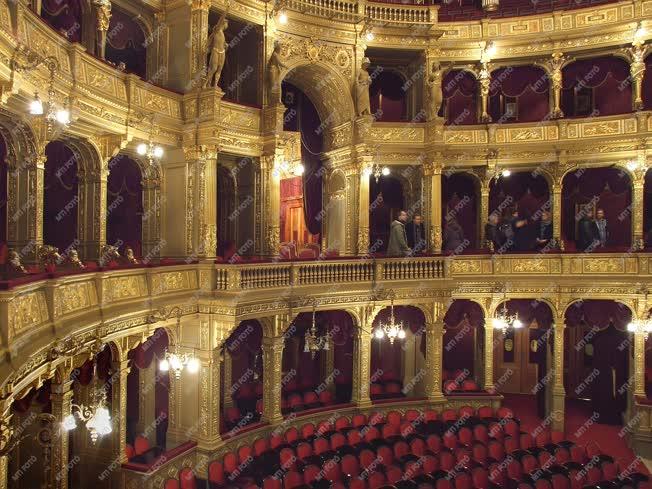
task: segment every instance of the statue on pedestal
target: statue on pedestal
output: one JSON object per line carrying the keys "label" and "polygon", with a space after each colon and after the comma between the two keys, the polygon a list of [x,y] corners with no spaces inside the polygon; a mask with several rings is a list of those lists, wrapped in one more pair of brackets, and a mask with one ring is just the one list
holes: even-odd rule
{"label": "statue on pedestal", "polygon": [[228,21],[226,18],[227,11],[224,11],[216,24],[214,25],[208,40],[207,49],[209,56],[208,70],[207,77],[204,83],[204,88],[213,87],[217,87],[225,62],[227,45],[224,32],[228,26]]}
{"label": "statue on pedestal", "polygon": [[367,70],[370,65],[370,60],[366,57],[362,59],[362,64],[357,77],[355,89],[356,95],[356,102],[357,114],[358,116],[371,115],[369,93],[369,89],[371,82],[371,78]]}
{"label": "statue on pedestal", "polygon": [[283,62],[280,51],[281,49],[281,45],[279,41],[275,41],[274,48],[268,63],[268,79],[269,101],[270,105],[274,105],[280,102],[281,90],[281,73],[282,69],[287,68],[287,65]]}
{"label": "statue on pedestal", "polygon": [[95,0],[94,4],[96,8],[97,46],[97,56],[101,59],[105,59],[105,55],[107,36],[107,32],[109,28],[111,16],[111,2],[108,0]]}
{"label": "statue on pedestal", "polygon": [[443,98],[441,81],[442,77],[441,67],[439,62],[433,62],[431,71],[427,81],[428,89],[427,112],[427,119],[431,121],[436,119],[440,110]]}

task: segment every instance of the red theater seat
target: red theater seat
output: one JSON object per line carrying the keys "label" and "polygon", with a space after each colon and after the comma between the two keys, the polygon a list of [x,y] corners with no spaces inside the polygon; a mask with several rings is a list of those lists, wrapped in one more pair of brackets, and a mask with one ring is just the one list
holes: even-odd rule
{"label": "red theater seat", "polygon": [[367,422],[367,417],[363,414],[357,414],[352,417],[352,426],[355,427],[360,427],[365,426]]}
{"label": "red theater seat", "polygon": [[282,485],[280,480],[274,477],[266,477],[263,481],[263,489],[281,489]]}
{"label": "red theater seat", "polygon": [[125,447],[125,455],[127,459],[128,460],[129,460],[135,456],[136,454],[135,450],[133,446],[129,444],[126,444]]}
{"label": "red theater seat", "polygon": [[319,394],[319,402],[324,406],[329,406],[333,404],[333,396],[331,392],[329,391],[324,391]]}
{"label": "red theater seat", "polygon": [[302,476],[297,472],[291,471],[286,474],[284,478],[283,485],[284,483],[284,489],[294,489],[300,487],[304,482]]}
{"label": "red theater seat", "polygon": [[197,485],[195,476],[191,468],[185,468],[181,470],[180,475],[181,489],[197,489]]}
{"label": "red theater seat", "polygon": [[315,434],[315,425],[312,423],[307,423],[302,426],[301,430],[301,434],[304,439],[307,439],[311,437]]}
{"label": "red theater seat", "polygon": [[220,486],[225,484],[225,478],[224,467],[220,461],[214,461],[209,465],[208,478],[209,482],[214,485],[218,485]]}
{"label": "red theater seat", "polygon": [[174,479],[168,479],[165,484],[164,489],[179,489],[179,481]]}
{"label": "red theater seat", "polygon": [[135,453],[136,455],[140,455],[144,453],[150,449],[150,444],[148,439],[143,436],[140,435],[136,437],[135,442]]}

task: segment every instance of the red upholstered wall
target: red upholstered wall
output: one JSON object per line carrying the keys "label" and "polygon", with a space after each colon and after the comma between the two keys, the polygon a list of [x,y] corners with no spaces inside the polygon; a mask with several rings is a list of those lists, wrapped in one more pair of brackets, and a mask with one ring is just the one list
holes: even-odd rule
{"label": "red upholstered wall", "polygon": [[[547,75],[543,69],[535,66],[512,66],[495,70],[491,74],[489,113],[494,123],[517,122],[531,122],[544,120],[549,112],[549,81]],[[505,97],[512,97],[517,100],[518,112],[517,118],[504,118],[504,110],[500,101]]]}
{"label": "red upholstered wall", "polygon": [[477,81],[470,72],[461,70],[451,70],[445,74],[442,80],[442,87],[444,103],[439,115],[446,118],[446,124],[453,125],[477,124],[477,94],[478,90]]}
{"label": "red upholstered wall", "polygon": [[[370,88],[370,106],[372,114],[374,114],[377,121],[398,121],[407,120],[407,92],[404,88],[405,84],[404,78],[398,73],[391,70],[384,69],[377,74],[373,79]],[[380,67],[370,69],[371,74]]]}
{"label": "red upholstered wall", "polygon": [[134,16],[128,14],[113,6],[111,16],[107,38],[106,51],[105,55],[107,60],[117,64],[120,62],[124,62],[126,66],[126,71],[136,74],[142,78],[146,78],[146,44],[145,35],[140,25],[134,20]]}
{"label": "red upholstered wall", "polygon": [[131,246],[137,257],[141,255],[142,245],[142,218],[143,210],[141,173],[137,163],[126,155],[120,154],[109,161],[109,173],[107,185],[108,190],[107,197],[107,244],[116,245],[123,251],[126,246]]}
{"label": "red upholstered wall", "polygon": [[56,31],[60,33],[64,30],[68,39],[73,42],[81,42],[82,23],[83,11],[82,2],[79,0],[43,0],[41,15],[44,20]]}

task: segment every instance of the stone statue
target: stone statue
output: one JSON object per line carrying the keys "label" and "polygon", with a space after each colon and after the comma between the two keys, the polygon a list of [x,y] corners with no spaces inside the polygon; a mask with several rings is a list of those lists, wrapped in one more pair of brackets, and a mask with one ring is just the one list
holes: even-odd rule
{"label": "stone statue", "polygon": [[107,32],[109,28],[111,16],[111,2],[108,0],[95,0],[94,4],[96,8],[97,44],[97,54],[100,59],[105,59],[105,53],[107,37]]}
{"label": "stone statue", "polygon": [[110,263],[110,262],[118,260],[120,257],[120,255],[117,247],[112,245],[104,245],[101,250],[101,255],[99,261],[99,265],[104,266]]}
{"label": "stone statue", "polygon": [[366,56],[362,61],[361,69],[359,71],[355,88],[356,92],[357,116],[371,115],[369,93],[369,89],[371,82],[371,78],[367,70],[370,65],[370,60]]}
{"label": "stone statue", "polygon": [[125,250],[125,254],[124,258],[127,263],[136,265],[140,263],[139,262],[138,260],[135,256],[132,248],[130,247],[126,247]]}
{"label": "stone statue", "polygon": [[440,110],[443,98],[441,81],[442,79],[442,70],[439,62],[433,62],[432,66],[432,70],[428,78],[428,85],[427,118],[431,121],[436,119]]}
{"label": "stone statue", "polygon": [[62,259],[57,247],[49,245],[44,245],[39,248],[38,253],[38,258],[41,263],[47,268],[51,268],[56,266],[57,264],[61,263]]}
{"label": "stone statue", "polygon": [[281,70],[288,67],[283,61],[281,55],[281,43],[275,40],[274,48],[268,63],[268,86],[269,100],[270,106],[280,102],[281,90]]}
{"label": "stone statue", "polygon": [[226,58],[226,53],[227,45],[224,32],[228,26],[228,21],[226,18],[227,11],[225,10],[213,28],[209,37],[207,45],[207,50],[209,54],[208,74],[204,84],[204,88],[213,87],[217,87]]}
{"label": "stone statue", "polygon": [[71,249],[68,253],[67,261],[68,265],[74,268],[78,269],[82,269],[82,270],[86,268],[85,266],[80,259],[77,250],[73,249]]}
{"label": "stone statue", "polygon": [[14,250],[8,250],[8,270],[11,274],[15,275],[20,274],[26,274],[28,273],[24,266],[22,265],[20,255]]}

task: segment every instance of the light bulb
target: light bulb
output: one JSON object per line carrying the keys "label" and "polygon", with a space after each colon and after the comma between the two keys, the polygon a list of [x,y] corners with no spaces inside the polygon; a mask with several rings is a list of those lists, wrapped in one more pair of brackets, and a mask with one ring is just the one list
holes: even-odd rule
{"label": "light bulb", "polygon": [[506,169],[502,171],[501,174],[504,177],[509,177],[511,175],[511,171],[507,169]]}
{"label": "light bulb", "polygon": [[170,366],[173,370],[179,370],[182,368],[182,364],[180,360],[176,355],[172,355],[169,360]]}
{"label": "light bulb", "polygon": [[494,328],[498,328],[502,329],[503,328],[505,323],[504,322],[502,319],[498,318],[494,318],[492,322],[493,322],[493,324]]}
{"label": "light bulb", "polygon": [[495,44],[491,41],[486,45],[486,53],[490,58],[494,56],[496,53],[497,48],[496,48]]}
{"label": "light bulb", "polygon": [[630,322],[627,326],[627,331],[630,332],[636,332],[637,328],[635,324],[636,323]]}
{"label": "light bulb", "polygon": [[638,167],[638,161],[634,160],[631,160],[627,162],[627,168],[631,171],[635,171]]}
{"label": "light bulb", "polygon": [[369,177],[371,175],[372,171],[371,167],[368,167],[368,166],[364,168],[363,173],[366,177]]}
{"label": "light bulb", "polygon": [[381,172],[383,176],[388,176],[390,173],[390,171],[389,167],[383,167],[382,171]]}
{"label": "light bulb", "polygon": [[75,415],[69,414],[64,419],[62,423],[63,428],[67,431],[70,431],[76,428],[76,420],[74,416]]}
{"label": "light bulb", "polygon": [[136,149],[138,154],[141,155],[145,155],[147,152],[147,145],[143,143],[142,143],[138,145]]}
{"label": "light bulb", "polygon": [[375,332],[375,336],[377,339],[381,339],[384,337],[384,333],[382,329],[378,328]]}
{"label": "light bulb", "polygon": [[162,371],[168,371],[170,366],[169,363],[170,362],[166,359],[165,359],[161,361],[159,365],[159,369]]}
{"label": "light bulb", "polygon": [[191,358],[188,363],[187,368],[190,373],[194,374],[198,372],[199,370],[200,364],[198,359],[196,358]]}
{"label": "light bulb", "polygon": [[370,30],[368,30],[365,35],[366,40],[371,42],[372,41],[376,38],[375,37],[374,33]]}
{"label": "light bulb", "polygon": [[645,37],[646,33],[646,29],[639,23],[639,24],[635,32],[635,38],[637,39],[641,39]]}
{"label": "light bulb", "polygon": [[281,10],[278,15],[278,20],[281,25],[286,25],[288,22],[288,18],[287,13],[283,10]]}
{"label": "light bulb", "polygon": [[56,111],[55,115],[55,119],[61,124],[66,125],[70,123],[70,114],[69,110],[65,109],[60,109]]}
{"label": "light bulb", "polygon": [[163,156],[164,152],[163,148],[159,146],[155,146],[153,152],[154,157],[159,158],[160,158]]}
{"label": "light bulb", "polygon": [[305,170],[304,166],[301,164],[299,164],[295,167],[294,172],[295,176],[302,176]]}
{"label": "light bulb", "polygon": [[34,99],[30,102],[29,109],[30,114],[35,115],[42,115],[43,113],[43,106],[42,102],[39,97],[37,91],[34,96]]}
{"label": "light bulb", "polygon": [[398,337],[399,339],[403,339],[407,336],[406,335],[405,331],[401,329],[401,330],[398,331]]}
{"label": "light bulb", "polygon": [[523,327],[523,323],[518,319],[515,319],[513,323],[513,328],[518,329],[522,327]]}

